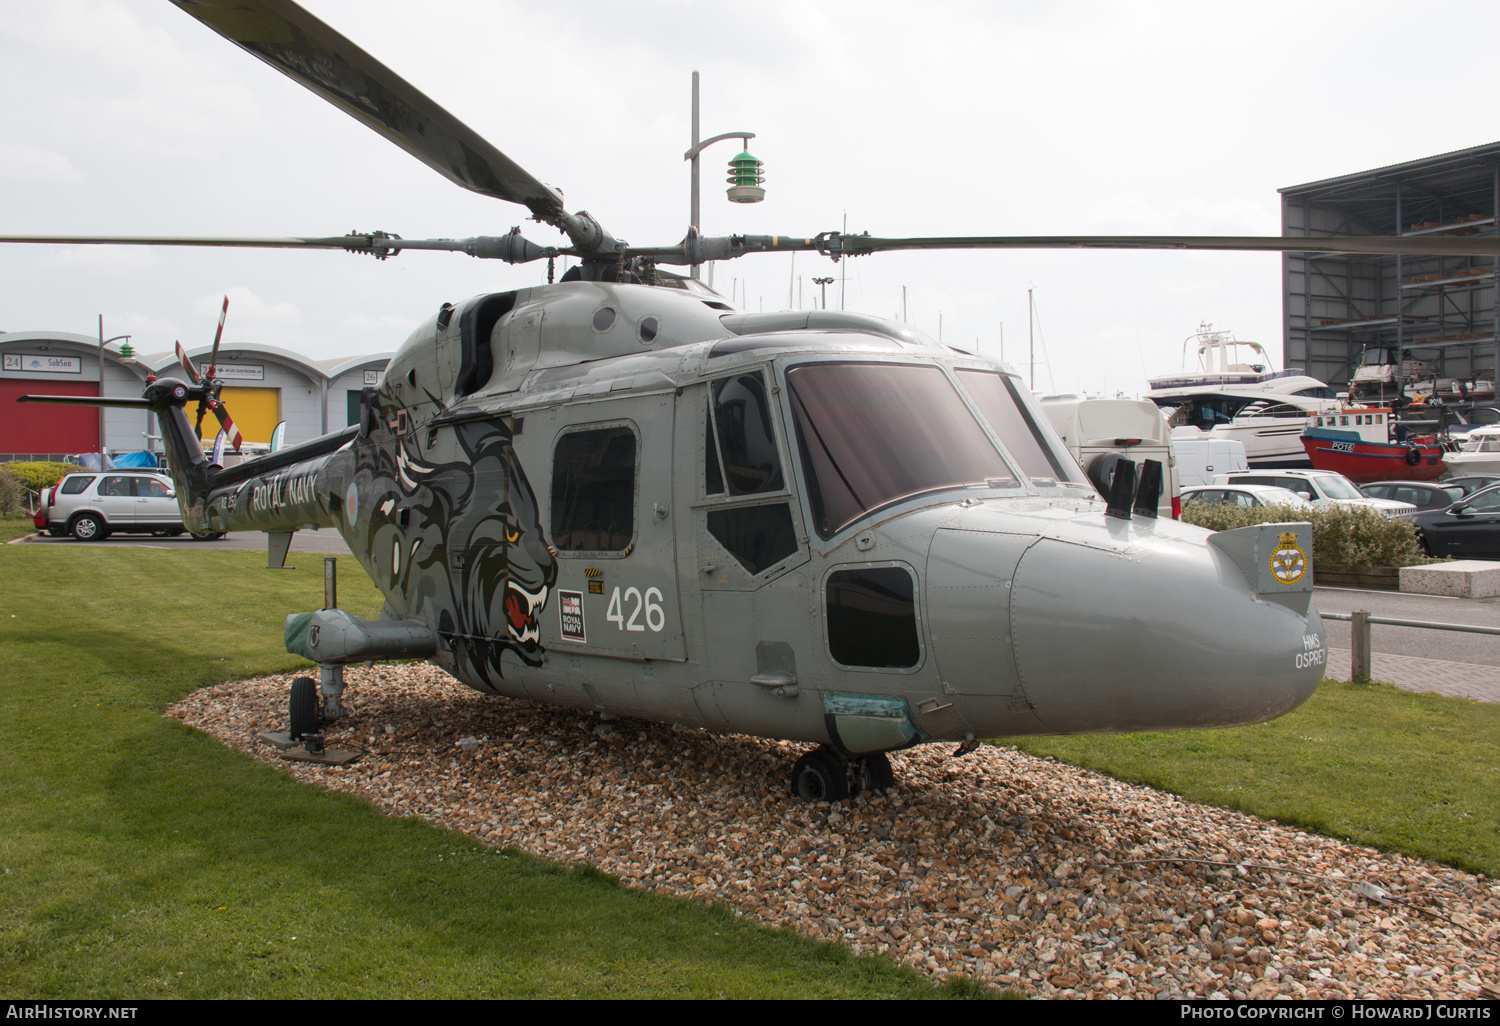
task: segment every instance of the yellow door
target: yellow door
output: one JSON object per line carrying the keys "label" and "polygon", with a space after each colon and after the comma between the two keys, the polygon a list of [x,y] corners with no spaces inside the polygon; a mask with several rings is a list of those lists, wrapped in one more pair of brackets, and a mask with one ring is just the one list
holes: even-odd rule
{"label": "yellow door", "polygon": [[[281,391],[276,388],[226,387],[221,392],[221,399],[246,442],[269,443],[272,432],[280,419],[279,400]],[[207,412],[204,418],[201,430],[203,439],[211,443],[221,427],[212,412]],[[197,409],[190,403],[188,409],[189,416],[194,417]]]}

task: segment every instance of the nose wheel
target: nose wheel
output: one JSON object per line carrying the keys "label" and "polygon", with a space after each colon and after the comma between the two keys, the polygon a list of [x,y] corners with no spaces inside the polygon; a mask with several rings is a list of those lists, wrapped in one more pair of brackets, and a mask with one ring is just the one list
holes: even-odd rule
{"label": "nose wheel", "polygon": [[811,801],[837,801],[849,797],[852,791],[881,791],[895,786],[894,774],[888,758],[882,753],[846,758],[825,745],[807,753],[797,760],[792,769],[790,782],[793,795]]}
{"label": "nose wheel", "polygon": [[299,741],[305,735],[316,734],[321,724],[317,682],[308,677],[299,677],[294,680],[291,687],[289,712],[291,741]]}

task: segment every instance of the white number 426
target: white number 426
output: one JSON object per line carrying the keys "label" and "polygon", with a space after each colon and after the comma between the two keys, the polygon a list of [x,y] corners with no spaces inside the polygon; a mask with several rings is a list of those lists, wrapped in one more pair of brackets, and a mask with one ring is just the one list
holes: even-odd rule
{"label": "white number 426", "polygon": [[[665,624],[665,615],[660,602],[663,598],[662,592],[654,587],[648,588],[643,596],[639,589],[630,586],[624,593],[624,603],[634,603],[627,620],[624,614],[620,587],[614,587],[605,618],[616,625],[617,629],[629,631],[645,631],[648,626],[653,633],[662,631]],[[645,614],[645,625],[638,622],[643,610]]]}

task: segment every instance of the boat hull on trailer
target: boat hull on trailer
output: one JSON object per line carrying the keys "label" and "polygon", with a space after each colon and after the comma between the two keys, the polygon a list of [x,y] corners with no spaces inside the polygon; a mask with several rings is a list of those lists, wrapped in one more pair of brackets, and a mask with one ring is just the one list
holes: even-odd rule
{"label": "boat hull on trailer", "polygon": [[1300,440],[1314,469],[1336,471],[1357,484],[1391,480],[1429,481],[1438,479],[1444,470],[1443,447],[1435,443],[1386,443],[1364,440],[1355,432],[1329,428],[1308,427],[1303,433]]}

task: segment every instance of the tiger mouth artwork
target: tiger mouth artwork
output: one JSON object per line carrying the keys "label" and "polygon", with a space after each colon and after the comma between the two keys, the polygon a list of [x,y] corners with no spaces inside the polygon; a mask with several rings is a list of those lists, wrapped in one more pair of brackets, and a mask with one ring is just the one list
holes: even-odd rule
{"label": "tiger mouth artwork", "polygon": [[504,604],[505,617],[512,638],[523,647],[532,646],[540,647],[539,614],[546,604],[550,589],[544,586],[533,592],[522,587],[514,581],[508,581]]}
{"label": "tiger mouth artwork", "polygon": [[541,619],[557,576],[556,558],[544,535],[537,500],[524,471],[513,454],[511,430],[502,419],[456,424],[453,436],[459,451],[454,459],[432,463],[423,457],[410,434],[393,437],[393,445],[375,445],[362,453],[354,474],[364,516],[351,507],[349,530],[373,576],[402,615],[420,617],[435,625],[442,644],[436,659],[458,677],[472,683],[496,685],[503,676],[501,657],[507,651],[529,666],[542,664]]}

